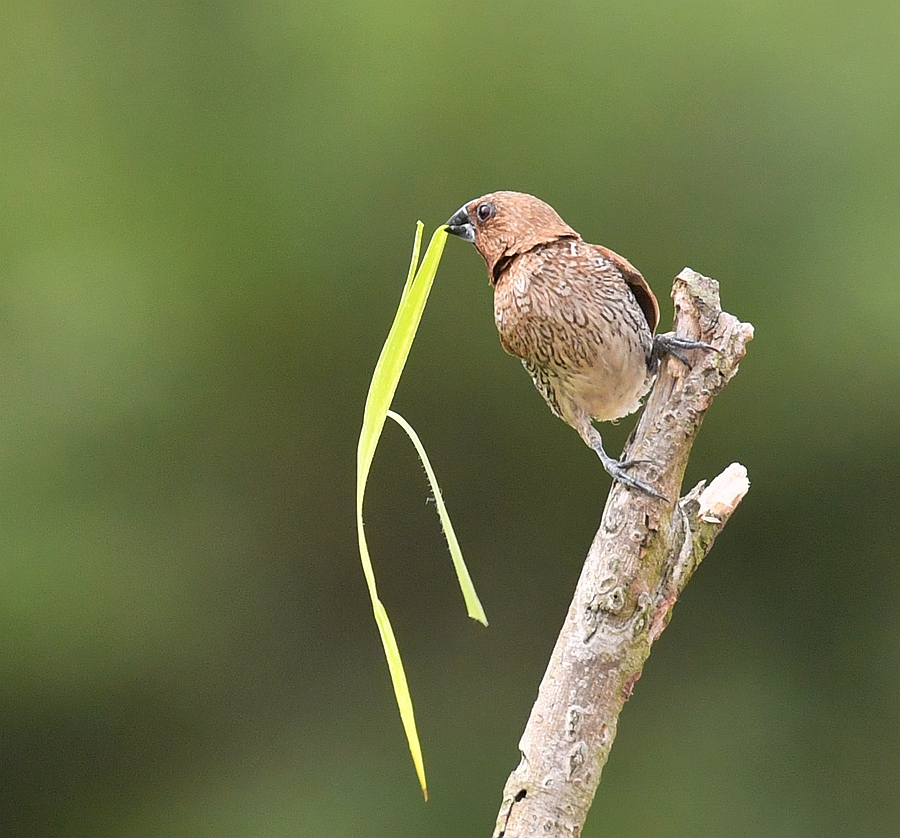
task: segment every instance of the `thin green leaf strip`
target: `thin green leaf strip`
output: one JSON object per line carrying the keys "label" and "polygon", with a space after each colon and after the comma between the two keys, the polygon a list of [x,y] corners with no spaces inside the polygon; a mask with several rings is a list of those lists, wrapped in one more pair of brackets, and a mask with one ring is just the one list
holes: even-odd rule
{"label": "thin green leaf strip", "polygon": [[487,626],[488,622],[466,566],[433,469],[418,435],[408,422],[393,410],[388,410],[387,415],[400,425],[407,433],[416,449],[427,475],[435,501],[441,524],[447,540],[458,581],[466,604],[468,616]]}
{"label": "thin green leaf strip", "polygon": [[385,609],[378,596],[374,572],[365,536],[363,520],[363,504],[365,489],[374,453],[388,414],[400,424],[411,438],[426,469],[469,615],[487,626],[487,621],[466,568],[433,471],[420,440],[409,424],[389,408],[412,344],[447,238],[446,227],[441,227],[434,233],[420,265],[416,271],[424,226],[418,222],[411,263],[396,315],[375,368],[367,397],[357,453],[357,477],[356,510],[359,551],[377,625],[386,657],[398,707],[417,775],[424,795],[427,800],[427,788],[423,761],[408,684],[396,640]]}
{"label": "thin green leaf strip", "polygon": [[416,772],[424,795],[427,800],[427,786],[423,759],[408,684],[394,634],[385,609],[378,596],[374,572],[365,537],[362,512],[365,488],[376,446],[381,434],[388,409],[407,358],[447,236],[445,228],[439,228],[433,236],[421,268],[416,271],[424,226],[420,221],[417,225],[412,258],[397,313],[375,368],[367,397],[357,453],[357,528],[360,557],[377,625],[386,657],[398,707]]}

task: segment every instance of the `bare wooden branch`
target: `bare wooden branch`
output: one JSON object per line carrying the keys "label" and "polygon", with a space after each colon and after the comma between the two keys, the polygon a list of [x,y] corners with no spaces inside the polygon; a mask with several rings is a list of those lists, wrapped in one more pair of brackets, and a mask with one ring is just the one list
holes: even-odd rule
{"label": "bare wooden branch", "polygon": [[[676,600],[748,488],[745,468],[734,463],[704,489],[704,481],[676,502],[667,502],[614,483],[567,615],[520,744],[521,761],[507,781],[493,838],[574,838],[580,834],[616,733],[619,713],[630,696],[653,644],[667,624]],[[721,352],[693,350],[690,370],[673,357],[664,363],[642,415],[623,456],[648,460],[641,474],[670,498],[678,498],[691,447],[710,403],[737,371],[754,328],[721,311],[717,282],[685,267],[674,283],[676,335],[707,341]]]}

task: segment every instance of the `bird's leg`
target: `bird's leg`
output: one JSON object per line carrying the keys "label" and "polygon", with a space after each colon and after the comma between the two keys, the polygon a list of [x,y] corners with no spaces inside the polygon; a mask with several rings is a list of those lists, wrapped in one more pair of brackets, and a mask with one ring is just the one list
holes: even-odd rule
{"label": "bird's leg", "polygon": [[721,351],[707,343],[677,336],[673,333],[667,333],[654,335],[648,365],[651,375],[655,375],[664,354],[668,354],[676,358],[687,367],[691,366],[690,362],[684,353],[688,350],[703,349],[719,352]]}
{"label": "bird's leg", "polygon": [[644,459],[617,460],[608,455],[603,446],[601,435],[593,425],[588,421],[580,430],[582,436],[599,457],[603,466],[613,479],[631,488],[636,489],[663,500],[668,500],[665,496],[648,484],[629,475],[627,470],[637,464],[646,463],[651,461]]}

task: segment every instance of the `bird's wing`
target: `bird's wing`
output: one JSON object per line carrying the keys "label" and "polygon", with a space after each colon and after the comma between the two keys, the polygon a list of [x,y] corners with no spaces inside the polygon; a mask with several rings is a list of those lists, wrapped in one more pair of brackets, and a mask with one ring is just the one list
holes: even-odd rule
{"label": "bird's wing", "polygon": [[628,260],[605,247],[598,245],[594,246],[613,264],[619,269],[624,279],[631,289],[649,325],[651,332],[655,332],[659,319],[659,307],[655,296],[647,283],[641,274]]}

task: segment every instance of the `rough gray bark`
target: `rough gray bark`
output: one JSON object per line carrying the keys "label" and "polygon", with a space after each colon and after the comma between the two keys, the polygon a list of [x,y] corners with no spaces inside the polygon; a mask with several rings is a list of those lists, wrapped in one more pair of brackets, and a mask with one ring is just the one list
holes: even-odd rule
{"label": "rough gray bark", "polygon": [[[704,481],[676,502],[660,500],[615,484],[612,490],[520,744],[521,762],[507,780],[493,838],[574,838],[580,834],[616,733],[618,716],[632,692],[653,643],[666,627],[676,600],[749,486],[744,468],[734,463],[704,489]],[[675,332],[680,336],[704,340],[722,352],[693,350],[690,370],[673,358],[666,360],[623,457],[649,459],[639,472],[668,497],[677,499],[691,448],[709,404],[736,372],[754,328],[721,311],[717,282],[687,268],[674,280]]]}

